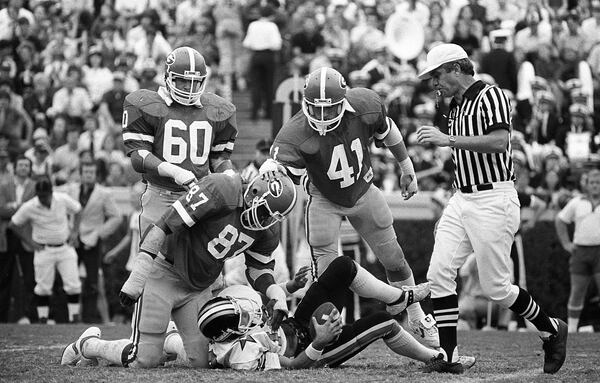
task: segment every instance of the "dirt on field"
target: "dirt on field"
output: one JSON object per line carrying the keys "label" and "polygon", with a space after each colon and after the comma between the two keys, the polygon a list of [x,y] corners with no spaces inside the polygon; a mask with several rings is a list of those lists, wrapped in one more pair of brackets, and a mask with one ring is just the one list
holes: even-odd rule
{"label": "dirt on field", "polygon": [[[258,382],[262,383],[307,382],[347,383],[358,382],[408,382],[413,383],[490,381],[499,382],[600,382],[600,373],[598,353],[600,349],[600,334],[570,334],[567,360],[559,373],[550,376],[542,373],[543,354],[539,338],[533,333],[471,331],[459,333],[460,353],[478,357],[475,366],[462,375],[426,374],[419,371],[419,363],[397,355],[388,349],[382,341],[376,342],[340,368],[293,371],[241,372],[222,370],[195,370],[179,364],[150,370],[142,370],[103,366],[95,367],[66,367],[59,364],[62,350],[67,344],[75,340],[87,326],[81,325],[59,325],[53,326],[31,325],[0,325],[0,382],[119,382],[175,382],[179,383],[198,382]],[[104,340],[129,338],[129,326],[101,327]]]}

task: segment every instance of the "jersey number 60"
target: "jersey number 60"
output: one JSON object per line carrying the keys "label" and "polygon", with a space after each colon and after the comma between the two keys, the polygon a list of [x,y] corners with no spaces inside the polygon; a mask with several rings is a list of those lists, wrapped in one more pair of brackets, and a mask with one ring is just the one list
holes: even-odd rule
{"label": "jersey number 60", "polygon": [[[202,165],[206,163],[211,149],[212,133],[212,126],[206,121],[193,121],[189,126],[189,136],[185,138],[188,127],[183,121],[175,119],[170,119],[165,123],[164,130],[163,148],[162,150],[164,159],[173,164],[181,164],[188,156],[188,141],[189,143],[189,158],[192,163],[196,165]],[[202,147],[198,147],[199,141],[198,139],[199,131],[203,131],[203,138],[200,143]],[[173,135],[177,131],[184,132],[179,135]]]}

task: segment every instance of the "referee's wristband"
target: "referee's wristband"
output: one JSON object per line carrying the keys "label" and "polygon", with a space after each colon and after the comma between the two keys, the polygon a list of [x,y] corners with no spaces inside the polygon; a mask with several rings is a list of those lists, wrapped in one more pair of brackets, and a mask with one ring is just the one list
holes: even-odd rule
{"label": "referee's wristband", "polygon": [[320,360],[323,350],[316,350],[311,343],[311,344],[307,345],[309,346],[305,349],[305,353],[308,358],[314,361]]}

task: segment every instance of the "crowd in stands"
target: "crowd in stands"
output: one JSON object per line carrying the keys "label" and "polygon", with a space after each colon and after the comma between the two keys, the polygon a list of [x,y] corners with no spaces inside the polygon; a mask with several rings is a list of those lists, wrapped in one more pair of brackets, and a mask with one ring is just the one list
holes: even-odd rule
{"label": "crowd in stands", "polygon": [[[56,186],[79,180],[79,163],[94,161],[98,164],[98,183],[107,186],[131,186],[140,180],[125,155],[121,134],[122,103],[126,94],[140,88],[157,90],[163,83],[165,57],[172,49],[185,45],[195,48],[204,56],[211,70],[207,89],[230,99],[233,91],[252,91],[251,120],[270,119],[274,89],[281,80],[328,64],[344,74],[350,86],[368,86],[380,95],[403,134],[418,175],[421,190],[449,189],[453,178],[449,150],[417,146],[415,131],[419,125],[435,125],[445,130],[448,100],[437,98],[428,83],[417,78],[428,50],[437,42],[451,42],[463,46],[474,63],[480,80],[500,86],[511,100],[514,131],[512,137],[515,164],[519,173],[518,188],[541,195],[552,207],[561,207],[572,190],[578,189],[581,171],[598,165],[600,156],[600,79],[600,1],[546,0],[537,1],[495,0],[87,0],[1,0],[0,5],[0,182],[14,173],[17,159],[24,155],[31,160],[32,177],[48,175]],[[423,41],[420,54],[408,60],[395,57],[386,36],[386,24],[391,15],[400,15],[412,28],[397,27],[409,36],[403,40]],[[375,184],[389,191],[399,189],[397,163],[385,150],[374,148]],[[252,129],[252,122],[239,123],[240,128]]]}

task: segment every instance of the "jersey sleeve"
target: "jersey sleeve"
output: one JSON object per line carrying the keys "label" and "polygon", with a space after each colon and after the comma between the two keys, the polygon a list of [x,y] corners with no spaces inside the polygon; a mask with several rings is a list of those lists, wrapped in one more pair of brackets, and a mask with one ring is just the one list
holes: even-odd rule
{"label": "jersey sleeve", "polygon": [[222,210],[219,195],[215,196],[207,190],[199,187],[196,185],[185,195],[181,197],[171,205],[165,214],[160,218],[172,232],[177,232],[193,226],[200,221],[217,213]]}
{"label": "jersey sleeve", "polygon": [[484,122],[484,125],[486,133],[500,129],[510,130],[510,123],[511,107],[508,99],[502,90],[492,85],[482,96],[481,103],[481,110]]}
{"label": "jersey sleeve", "polygon": [[295,182],[306,173],[305,169],[306,167],[304,160],[299,151],[299,143],[294,144],[281,139],[276,138],[271,148],[271,157],[285,166],[289,173],[292,175]]}
{"label": "jersey sleeve", "polygon": [[255,241],[251,247],[245,251],[245,261],[247,268],[246,272],[248,280],[253,287],[255,283],[261,276],[266,274],[273,275],[275,262],[273,254],[279,243],[280,231],[280,224],[276,224],[267,230],[265,230],[259,239]]}
{"label": "jersey sleeve", "polygon": [[237,126],[236,116],[235,113],[226,120],[218,123],[221,127],[214,138],[210,153],[210,158],[221,157],[229,158],[233,150],[238,131]]}
{"label": "jersey sleeve", "polygon": [[141,150],[147,150],[152,153],[152,146],[154,142],[155,130],[153,126],[145,120],[143,112],[133,99],[134,95],[131,94],[126,97],[123,105],[122,128],[122,136],[126,150],[126,154],[130,155],[132,151]]}

